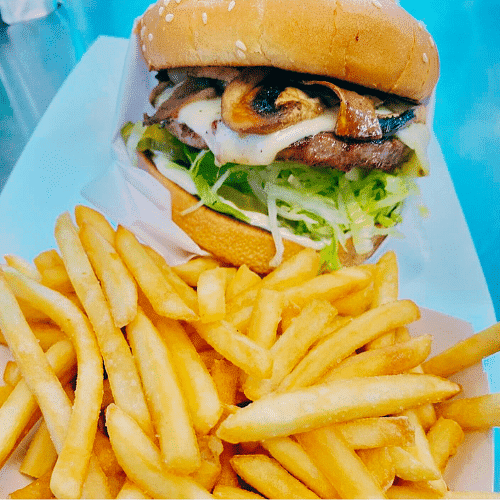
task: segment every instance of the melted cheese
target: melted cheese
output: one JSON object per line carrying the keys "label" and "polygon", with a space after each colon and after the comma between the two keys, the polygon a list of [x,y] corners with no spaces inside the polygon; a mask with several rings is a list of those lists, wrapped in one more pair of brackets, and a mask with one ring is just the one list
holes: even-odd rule
{"label": "melted cheese", "polygon": [[[337,110],[329,110],[317,117],[303,121],[273,133],[263,135],[251,134],[240,134],[232,130],[221,121],[221,98],[197,101],[184,106],[179,112],[178,121],[185,124],[204,139],[208,147],[214,154],[220,165],[230,162],[251,165],[266,165],[273,162],[278,152],[284,149],[300,139],[322,132],[334,129],[337,118]],[[217,126],[213,127],[214,122],[217,122]]]}

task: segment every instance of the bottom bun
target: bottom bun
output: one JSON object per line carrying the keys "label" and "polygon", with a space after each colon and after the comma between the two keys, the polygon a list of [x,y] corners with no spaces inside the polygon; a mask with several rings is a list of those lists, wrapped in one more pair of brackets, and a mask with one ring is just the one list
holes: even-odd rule
{"label": "bottom bun", "polygon": [[[172,212],[172,220],[203,249],[222,261],[237,267],[245,264],[257,274],[266,274],[273,270],[269,263],[275,254],[275,245],[271,233],[263,229],[250,225],[226,215],[217,212],[205,206],[183,215],[182,212],[198,203],[198,199],[168,179],[159,172],[153,162],[144,154],[138,153],[140,167],[147,171],[169,190],[171,196]],[[384,236],[373,237],[373,250],[369,253],[360,255],[355,252],[351,239],[347,240],[346,248],[339,246],[339,259],[343,266],[351,266],[361,264],[373,254],[384,240]],[[305,247],[289,240],[283,240],[284,246],[283,260],[287,260]]]}

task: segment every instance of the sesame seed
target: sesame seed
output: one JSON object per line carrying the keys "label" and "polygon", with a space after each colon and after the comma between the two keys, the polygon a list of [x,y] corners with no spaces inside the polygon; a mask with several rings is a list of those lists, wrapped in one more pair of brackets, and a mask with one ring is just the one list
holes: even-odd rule
{"label": "sesame seed", "polygon": [[144,43],[142,46],[142,51],[145,52],[146,50],[146,46]]}
{"label": "sesame seed", "polygon": [[148,40],[151,42],[153,39],[153,35],[151,32],[148,36]]}
{"label": "sesame seed", "polygon": [[207,13],[205,12],[202,13],[202,18],[203,24],[205,24],[206,26],[207,22]]}
{"label": "sesame seed", "polygon": [[423,53],[422,58],[424,62],[424,63],[428,63],[429,61],[429,59],[426,53]]}
{"label": "sesame seed", "polygon": [[165,16],[165,21],[167,22],[171,22],[173,20],[174,16],[172,13],[170,13]]}
{"label": "sesame seed", "polygon": [[244,59],[246,58],[246,53],[239,49],[236,51],[239,58]]}
{"label": "sesame seed", "polygon": [[144,37],[146,29],[146,26],[143,25],[141,29],[140,35],[142,37],[140,38]]}
{"label": "sesame seed", "polygon": [[164,7],[162,6],[160,6],[159,9],[159,13],[160,17],[162,15],[164,11]]}
{"label": "sesame seed", "polygon": [[228,6],[228,11],[234,10],[233,9],[235,6],[236,5],[235,0],[231,0]]}
{"label": "sesame seed", "polygon": [[246,51],[247,49],[246,45],[240,40],[237,40],[235,43],[235,44],[237,48],[243,50],[241,51]]}
{"label": "sesame seed", "polygon": [[425,26],[423,22],[421,21],[419,21],[418,24],[419,29],[421,30],[425,29]]}
{"label": "sesame seed", "polygon": [[170,2],[170,0],[164,0],[163,2],[164,6],[168,6]]}
{"label": "sesame seed", "polygon": [[181,1],[182,0],[175,0],[178,5]]}
{"label": "sesame seed", "polygon": [[432,37],[429,38],[430,44],[430,45],[433,49],[435,47],[435,43],[433,39],[432,38]]}
{"label": "sesame seed", "polygon": [[382,8],[382,4],[377,0],[372,0],[373,5],[378,8]]}

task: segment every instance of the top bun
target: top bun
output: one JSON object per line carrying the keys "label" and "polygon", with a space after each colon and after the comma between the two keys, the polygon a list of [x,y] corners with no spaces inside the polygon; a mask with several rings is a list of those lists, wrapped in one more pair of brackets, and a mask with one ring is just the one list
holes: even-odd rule
{"label": "top bun", "polygon": [[425,100],[432,92],[439,77],[439,61],[436,46],[424,26],[392,0],[238,0],[160,0],[151,5],[138,22],[136,28],[144,58],[150,70],[191,66],[272,66],[288,70],[336,78],[417,101]]}

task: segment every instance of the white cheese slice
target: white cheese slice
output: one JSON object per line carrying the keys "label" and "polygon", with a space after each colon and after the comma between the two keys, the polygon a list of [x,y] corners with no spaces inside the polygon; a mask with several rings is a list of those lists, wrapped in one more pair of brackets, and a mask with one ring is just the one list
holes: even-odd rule
{"label": "white cheese slice", "polygon": [[[312,119],[305,120],[273,133],[263,135],[253,134],[240,134],[232,130],[221,121],[221,98],[197,101],[181,108],[178,117],[178,121],[185,124],[204,139],[210,149],[214,154],[220,165],[230,162],[252,165],[266,165],[273,162],[278,152],[284,149],[300,139],[322,132],[334,129],[337,118],[337,110],[329,110],[319,116]],[[217,126],[213,127],[214,122],[217,122]]]}

